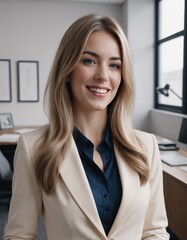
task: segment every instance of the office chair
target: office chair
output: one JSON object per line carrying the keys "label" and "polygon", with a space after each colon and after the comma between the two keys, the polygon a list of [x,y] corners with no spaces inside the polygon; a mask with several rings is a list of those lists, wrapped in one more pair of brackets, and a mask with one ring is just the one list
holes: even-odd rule
{"label": "office chair", "polygon": [[10,166],[9,162],[0,149],[0,201],[1,205],[5,205],[9,208],[10,201],[12,193],[12,178],[13,172]]}

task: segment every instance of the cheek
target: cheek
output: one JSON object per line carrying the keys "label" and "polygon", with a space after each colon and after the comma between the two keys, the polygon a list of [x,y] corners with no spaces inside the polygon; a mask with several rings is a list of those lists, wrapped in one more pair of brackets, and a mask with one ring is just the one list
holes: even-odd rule
{"label": "cheek", "polygon": [[73,79],[70,80],[70,84],[72,93],[72,96],[75,96],[73,97],[78,96],[76,95],[80,92],[79,87],[80,85],[78,79],[73,78]]}
{"label": "cheek", "polygon": [[76,76],[80,76],[80,73],[78,69],[74,69],[71,74],[71,75],[70,79],[71,81],[70,80],[71,84],[73,84],[77,82],[78,81],[78,77]]}
{"label": "cheek", "polygon": [[89,78],[89,72],[85,70],[85,69],[81,67],[76,67],[78,68],[75,68],[73,72],[71,74],[71,83],[72,85],[76,85],[79,86],[80,84],[84,84]]}
{"label": "cheek", "polygon": [[120,85],[122,80],[120,79],[122,79],[121,76],[122,75],[118,76],[117,76],[113,82],[113,86],[116,90],[117,91]]}
{"label": "cheek", "polygon": [[117,87],[119,87],[121,83],[122,80],[121,75],[117,83]]}
{"label": "cheek", "polygon": [[71,74],[70,80],[70,84],[72,91],[76,90],[80,85],[81,81],[79,80],[82,79],[81,74],[81,72],[77,69],[75,69]]}
{"label": "cheek", "polygon": [[79,68],[77,68],[71,73],[70,84],[73,96],[77,98],[80,97],[80,93],[83,91],[85,84],[86,78],[84,72]]}

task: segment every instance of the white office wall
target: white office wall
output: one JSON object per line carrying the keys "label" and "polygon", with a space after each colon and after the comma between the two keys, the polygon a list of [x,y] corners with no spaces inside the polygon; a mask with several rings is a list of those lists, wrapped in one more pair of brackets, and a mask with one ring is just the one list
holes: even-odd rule
{"label": "white office wall", "polygon": [[[12,84],[12,89],[13,101],[10,103],[0,103],[0,112],[11,112],[13,116],[15,125],[37,125],[47,123],[47,119],[43,110],[43,98],[44,90],[54,55],[60,40],[64,32],[71,23],[80,16],[93,12],[104,15],[111,15],[117,18],[128,32],[127,33],[132,53],[136,89],[134,118],[135,126],[146,131],[150,131],[149,116],[149,112],[153,107],[153,86],[154,82],[153,71],[153,58],[154,50],[153,46],[154,40],[154,0],[126,0],[123,5],[116,4],[80,3],[41,0],[37,1],[31,0],[0,0],[0,58],[6,58],[11,60]],[[37,103],[25,103],[17,102],[17,87],[16,64],[18,60],[39,60],[40,94],[40,101]]]}
{"label": "white office wall", "polygon": [[153,108],[154,104],[154,0],[127,0],[126,5],[128,17],[127,22],[128,36],[130,44],[134,69],[135,85],[136,90],[134,112],[134,122],[136,127],[150,132],[150,127],[149,110]]}
{"label": "white office wall", "polygon": [[[87,3],[78,3],[41,0],[37,1],[29,0],[0,0],[0,59],[11,59],[12,89],[12,94],[13,100],[9,103],[4,103],[0,102],[0,112],[11,112],[12,114],[15,125],[38,125],[47,123],[47,119],[43,109],[43,95],[49,72],[57,47],[62,36],[65,31],[72,22],[81,16],[90,13],[97,13],[103,15],[111,15],[118,19],[121,23],[121,5],[113,4]],[[40,101],[36,103],[26,103],[17,101],[17,79],[16,62],[19,60],[35,60],[39,61],[39,73],[40,95]]]}

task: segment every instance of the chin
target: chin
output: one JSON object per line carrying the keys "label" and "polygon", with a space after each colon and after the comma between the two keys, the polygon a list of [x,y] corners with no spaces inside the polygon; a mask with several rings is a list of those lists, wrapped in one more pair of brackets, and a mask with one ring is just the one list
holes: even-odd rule
{"label": "chin", "polygon": [[97,104],[91,103],[93,104],[89,104],[89,109],[95,111],[103,111],[107,110],[108,104],[104,103],[106,104]]}

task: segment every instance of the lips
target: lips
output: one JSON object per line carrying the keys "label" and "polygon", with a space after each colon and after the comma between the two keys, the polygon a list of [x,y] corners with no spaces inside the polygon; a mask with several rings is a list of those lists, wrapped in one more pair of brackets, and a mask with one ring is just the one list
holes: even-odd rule
{"label": "lips", "polygon": [[109,90],[105,88],[91,87],[87,87],[89,90],[95,93],[100,94],[106,94]]}

